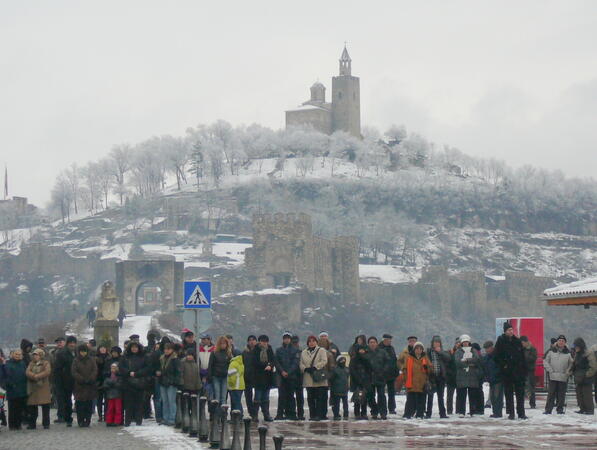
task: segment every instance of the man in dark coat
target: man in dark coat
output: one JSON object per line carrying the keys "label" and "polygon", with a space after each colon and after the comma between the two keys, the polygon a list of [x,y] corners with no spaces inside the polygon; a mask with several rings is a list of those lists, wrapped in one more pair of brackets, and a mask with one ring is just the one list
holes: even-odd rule
{"label": "man in dark coat", "polygon": [[395,381],[399,374],[396,351],[392,345],[392,335],[385,333],[387,334],[383,334],[383,339],[379,346],[379,348],[385,351],[388,355],[390,362],[388,368],[386,379],[386,384],[388,399],[388,409],[390,414],[396,414],[396,402],[395,397],[396,393],[395,388]]}
{"label": "man in dark coat", "polygon": [[56,420],[56,422],[64,421],[68,427],[72,427],[72,397],[74,386],[74,379],[71,372],[72,364],[77,353],[75,353],[77,341],[74,336],[67,336],[65,347],[57,352],[55,358],[55,364],[52,368],[52,375],[54,380],[56,393],[59,406],[59,410],[63,412],[63,417]]}
{"label": "man in dark coat", "polygon": [[526,364],[528,371],[526,382],[525,386],[526,386],[527,395],[529,399],[529,405],[531,409],[535,409],[536,405],[536,393],[535,395],[536,386],[535,369],[537,358],[537,351],[536,349],[529,340],[527,336],[521,336],[520,339],[522,343]]}
{"label": "man in dark coat", "polygon": [[366,342],[365,335],[361,335],[356,338],[354,343],[351,348],[351,359],[349,364],[350,380],[350,389],[353,394],[352,400],[354,405],[354,414],[356,420],[367,420],[367,404],[368,392],[372,389],[371,384],[371,368],[367,357],[368,347],[364,344],[360,344]]}
{"label": "man in dark coat", "polygon": [[77,355],[71,366],[72,375],[75,382],[74,387],[75,402],[76,406],[77,420],[79,427],[89,427],[93,410],[93,401],[97,396],[97,375],[98,369],[96,359],[88,355],[90,354],[88,346],[84,344],[80,344],[77,349]]}
{"label": "man in dark coat", "polygon": [[123,390],[125,414],[125,426],[129,426],[134,419],[137,425],[142,425],[144,411],[144,393],[151,381],[148,375],[151,375],[151,367],[146,358],[143,348],[139,342],[131,341],[128,345],[119,366],[119,371],[123,378]]}
{"label": "man in dark coat", "polygon": [[490,386],[489,396],[492,409],[492,418],[501,418],[503,409],[503,385],[501,381],[499,370],[495,360],[495,349],[492,341],[486,341],[483,346],[485,350],[485,354],[483,358],[485,379],[486,379]]}
{"label": "man in dark coat", "polygon": [[385,388],[388,369],[390,365],[390,360],[386,351],[379,348],[377,338],[372,335],[368,340],[368,344],[369,350],[366,356],[371,369],[371,388],[369,392],[369,402],[372,414],[372,417],[375,421],[380,414],[382,420],[387,420],[387,404],[385,394]]}
{"label": "man in dark coat", "polygon": [[[304,407],[304,397],[302,375],[299,367],[297,370],[297,378],[295,386],[294,395],[296,399],[297,412],[297,416],[298,420],[305,420]],[[300,363],[300,357],[302,350],[300,346],[300,341],[298,335],[293,335],[291,339],[291,345],[298,350],[299,365]]]}
{"label": "man in dark coat", "polygon": [[294,394],[299,376],[300,351],[295,347],[291,343],[292,334],[287,331],[282,335],[282,346],[277,349],[275,353],[275,363],[277,372],[279,376],[278,403],[278,408],[275,420],[297,420],[296,405]]}
{"label": "man in dark coat", "polygon": [[521,340],[515,336],[512,326],[509,322],[505,322],[503,326],[504,332],[497,340],[494,351],[495,355],[495,361],[499,369],[500,376],[503,384],[506,400],[506,411],[510,420],[515,419],[514,404],[514,395],[516,398],[516,412],[520,419],[526,419],[524,404],[524,389],[528,371]]}
{"label": "man in dark coat", "polygon": [[253,351],[254,382],[255,392],[254,404],[257,411],[261,407],[263,415],[265,421],[269,422],[273,421],[269,411],[270,401],[269,396],[270,390],[274,385],[274,380],[273,376],[275,364],[275,357],[273,349],[269,344],[269,337],[266,335],[260,335],[258,339],[258,344]]}
{"label": "man in dark coat", "polygon": [[433,336],[430,346],[427,351],[427,357],[430,363],[429,376],[430,384],[433,390],[428,394],[426,409],[426,417],[430,418],[432,413],[434,393],[437,395],[438,407],[441,418],[447,418],[444,402],[444,393],[446,385],[446,379],[447,367],[451,360],[451,356],[448,352],[443,350],[442,342],[440,336]]}
{"label": "man in dark coat", "polygon": [[258,411],[256,408],[253,400],[254,396],[254,357],[253,352],[257,344],[257,337],[253,335],[249,335],[247,339],[247,345],[242,354],[244,368],[245,394],[245,399],[247,406],[248,412],[253,420],[257,420]]}

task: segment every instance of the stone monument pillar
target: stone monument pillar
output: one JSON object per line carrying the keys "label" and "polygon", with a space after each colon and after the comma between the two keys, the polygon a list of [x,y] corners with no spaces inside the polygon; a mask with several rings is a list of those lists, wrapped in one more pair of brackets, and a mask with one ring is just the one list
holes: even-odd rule
{"label": "stone monument pillar", "polygon": [[105,281],[102,286],[100,304],[94,328],[94,337],[98,344],[107,344],[110,340],[110,345],[114,346],[119,344],[119,328],[118,315],[120,307],[120,303],[116,295],[114,285],[111,281]]}

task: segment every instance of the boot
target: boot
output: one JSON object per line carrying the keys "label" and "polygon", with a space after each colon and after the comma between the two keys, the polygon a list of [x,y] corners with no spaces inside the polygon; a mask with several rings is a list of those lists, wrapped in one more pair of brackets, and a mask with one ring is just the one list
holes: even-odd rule
{"label": "boot", "polygon": [[269,410],[270,402],[268,401],[261,403],[261,407],[264,419],[264,421],[268,422],[272,422],[274,420],[273,419],[270,415]]}
{"label": "boot", "polygon": [[259,423],[258,414],[260,407],[261,404],[258,402],[254,402],[254,409],[253,413],[255,413],[251,415],[252,421],[255,423]]}

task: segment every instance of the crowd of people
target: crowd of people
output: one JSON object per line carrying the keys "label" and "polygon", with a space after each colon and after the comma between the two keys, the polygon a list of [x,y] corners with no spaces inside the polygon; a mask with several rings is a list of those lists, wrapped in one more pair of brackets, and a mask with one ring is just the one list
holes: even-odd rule
{"label": "crowd of people", "polygon": [[[20,349],[12,350],[7,361],[0,355],[0,385],[5,389],[8,402],[8,426],[12,430],[36,428],[39,408],[42,412],[42,427],[50,428],[50,405],[56,403],[58,423],[73,424],[73,397],[78,427],[90,427],[93,412],[107,426],[139,424],[154,414],[158,423],[173,427],[177,413],[177,391],[204,396],[249,415],[253,421],[294,420],[305,420],[305,390],[310,421],[327,420],[330,406],[333,420],[349,419],[349,403],[353,404],[354,420],[386,420],[389,414],[397,414],[395,395],[404,388],[407,392],[403,418],[431,418],[435,402],[441,419],[455,413],[460,417],[469,416],[482,415],[487,407],[492,409],[491,418],[502,418],[504,404],[508,419],[526,419],[525,398],[529,399],[529,408],[535,408],[535,370],[537,351],[525,336],[516,337],[508,322],[495,343],[488,341],[481,346],[463,333],[450,348],[445,348],[441,338],[434,335],[428,348],[414,336],[408,336],[406,347],[397,354],[390,334],[384,334],[380,343],[375,336],[358,335],[344,355],[326,332],[309,336],[303,349],[298,336],[288,332],[283,333],[280,346],[274,350],[267,335],[249,335],[243,349],[236,347],[232,335],[221,336],[213,343],[210,335],[202,334],[198,343],[192,330],[184,329],[179,344],[153,330],[148,333],[146,346],[141,345],[138,334],[130,336],[123,351],[118,345],[108,348],[92,340],[79,344],[74,336],[56,338],[55,347],[49,352],[42,338],[35,346],[24,338]],[[543,357],[549,385],[545,414],[551,414],[555,406],[557,414],[564,414],[568,379],[573,376],[580,414],[594,414],[593,385],[597,379],[596,347],[589,349],[582,338],[576,338],[570,350],[565,336],[558,336]],[[270,391],[278,388],[278,402],[275,417],[270,414]],[[484,400],[483,382],[489,383],[489,399]],[[0,409],[0,419],[6,424],[5,412]]]}

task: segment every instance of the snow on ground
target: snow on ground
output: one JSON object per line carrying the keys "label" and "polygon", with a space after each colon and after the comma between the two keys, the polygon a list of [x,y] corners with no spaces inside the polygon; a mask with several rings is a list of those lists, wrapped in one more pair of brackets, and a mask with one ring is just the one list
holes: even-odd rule
{"label": "snow on ground", "polygon": [[376,265],[360,264],[359,267],[360,276],[361,280],[388,283],[416,283],[421,277],[422,271],[421,267],[398,266],[386,265]]}
{"label": "snow on ground", "polygon": [[205,449],[210,448],[208,443],[203,445],[198,442],[197,438],[191,438],[172,427],[159,425],[152,419],[144,420],[143,425],[139,426],[134,426],[123,428],[124,432],[126,432],[149,443],[158,445],[160,449],[168,450],[191,449]]}
{"label": "snow on ground", "polygon": [[231,263],[234,265],[242,264],[244,261],[244,256],[246,248],[252,247],[252,244],[242,243],[214,243],[213,246],[212,251],[215,256],[222,257],[226,257],[234,261]]}

